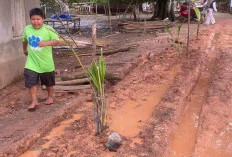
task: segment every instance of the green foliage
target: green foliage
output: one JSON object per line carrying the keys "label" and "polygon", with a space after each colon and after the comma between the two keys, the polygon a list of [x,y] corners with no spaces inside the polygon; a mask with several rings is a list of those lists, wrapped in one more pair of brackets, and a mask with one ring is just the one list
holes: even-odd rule
{"label": "green foliage", "polygon": [[106,125],[107,106],[106,100],[105,99],[104,88],[104,84],[106,67],[105,62],[103,59],[103,54],[101,54],[99,61],[100,62],[93,61],[90,66],[88,70],[88,74],[90,79],[92,80],[91,84],[93,88],[94,96],[94,106],[95,122],[95,126],[96,134],[99,134],[105,129]]}
{"label": "green foliage", "polygon": [[104,95],[103,91],[104,93],[104,85],[105,75],[106,67],[105,62],[103,58],[103,55],[101,55],[99,61],[100,62],[93,61],[90,66],[88,70],[88,74],[90,78],[92,81],[94,87],[96,91],[95,91],[98,95],[102,96]]}
{"label": "green foliage", "polygon": [[200,11],[198,7],[195,7],[194,10],[196,14],[198,23],[202,22],[201,21],[201,15]]}
{"label": "green foliage", "polygon": [[179,54],[182,50],[182,46],[179,40],[180,40],[180,34],[182,26],[182,24],[181,22],[178,26],[177,31],[177,47]]}
{"label": "green foliage", "polygon": [[194,10],[196,14],[197,18],[198,25],[197,28],[197,37],[198,39],[200,25],[201,21],[201,15],[200,11],[198,7],[195,7]]}
{"label": "green foliage", "polygon": [[41,4],[41,5],[45,5],[53,8],[56,6],[57,6],[57,2],[54,0],[40,0]]}
{"label": "green foliage", "polygon": [[166,24],[164,24],[165,28],[165,29],[172,38],[174,37],[171,31],[169,26]]}
{"label": "green foliage", "polygon": [[166,24],[164,24],[165,28],[165,29],[171,37],[171,39],[172,45],[176,47],[179,53],[181,53],[182,49],[182,42],[178,41],[180,40],[180,34],[182,26],[182,23],[180,23],[177,27],[177,37],[174,37],[174,36],[171,30],[170,31],[170,27]]}

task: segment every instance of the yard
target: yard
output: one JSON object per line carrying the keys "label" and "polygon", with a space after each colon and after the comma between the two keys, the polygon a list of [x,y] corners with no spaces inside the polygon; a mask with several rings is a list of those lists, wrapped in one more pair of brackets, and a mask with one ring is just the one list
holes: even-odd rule
{"label": "yard", "polygon": [[[76,40],[90,41],[91,33],[91,24],[94,20],[99,27],[98,32],[98,44],[102,46],[104,51],[120,48],[129,48],[128,50],[104,56],[107,69],[115,78],[106,80],[106,95],[108,107],[107,128],[101,135],[95,137],[94,124],[94,115],[92,93],[90,89],[75,90],[71,91],[55,90],[55,105],[43,105],[46,97],[44,90],[39,89],[39,108],[34,112],[28,112],[27,108],[30,102],[29,95],[22,79],[0,90],[0,157],[18,156],[23,157],[53,157],[57,156],[64,157],[83,157],[88,156],[111,157],[115,156],[124,157],[191,157],[231,157],[232,135],[232,96],[232,56],[231,52],[232,36],[232,19],[230,14],[216,13],[216,24],[208,26],[201,25],[199,39],[196,39],[197,23],[191,23],[190,53],[188,58],[184,55],[186,51],[185,45],[180,53],[172,43],[170,35],[165,30],[137,33],[129,33],[118,30],[114,23],[113,32],[110,36],[107,27],[107,17],[91,15],[81,17],[87,24],[80,31],[74,35]],[[74,56],[70,51],[55,48],[54,57],[56,68],[62,73],[57,77],[57,81],[77,78],[77,74],[81,73],[81,69]],[[121,135],[123,142],[117,152],[112,152],[104,147],[109,134],[114,131]],[[187,24],[182,25],[180,40],[186,45]],[[91,56],[85,55],[80,57],[86,67],[91,62]],[[82,54],[90,53],[92,47],[88,46],[77,50]],[[176,30],[177,24],[173,25],[172,31]]]}

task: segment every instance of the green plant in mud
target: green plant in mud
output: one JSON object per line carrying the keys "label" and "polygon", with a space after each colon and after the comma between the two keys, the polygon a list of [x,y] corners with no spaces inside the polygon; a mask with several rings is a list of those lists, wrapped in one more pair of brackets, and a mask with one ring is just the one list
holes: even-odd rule
{"label": "green plant in mud", "polygon": [[197,40],[198,38],[199,32],[201,20],[201,13],[198,7],[195,7],[194,10],[196,14],[197,18],[198,25],[197,30]]}
{"label": "green plant in mud", "polygon": [[182,51],[182,46],[183,48],[182,44],[183,44],[180,40],[180,36],[182,25],[182,23],[180,23],[179,25],[178,23],[177,30],[177,34],[176,38],[168,25],[165,25],[165,29],[168,34],[170,35],[171,39],[171,41],[172,45],[176,47],[178,51],[179,55]]}
{"label": "green plant in mud", "polygon": [[104,89],[104,82],[105,78],[106,68],[105,62],[103,58],[103,51],[101,51],[101,55],[99,59],[99,61],[92,61],[92,62],[88,70],[88,74],[90,79],[91,79],[94,93],[94,102],[95,120],[95,125],[96,133],[98,134],[105,129],[106,125],[107,103],[106,105],[106,103]]}
{"label": "green plant in mud", "polygon": [[[95,118],[95,124],[96,128],[95,129],[96,135],[100,134],[106,127],[106,119],[107,107],[104,90],[104,84],[106,68],[105,62],[103,58],[103,52],[101,49],[101,55],[98,62],[94,61],[91,64],[89,69],[86,69],[82,63],[78,53],[73,47],[72,43],[56,32],[62,40],[67,44],[76,58],[77,59],[77,63],[81,66],[83,70],[86,74],[86,77],[90,79],[89,80],[93,93],[94,99],[95,106],[94,104]],[[69,37],[71,38],[73,43],[77,46],[78,46],[72,35],[70,33],[68,29],[64,26],[63,22],[59,19],[59,20],[63,27],[66,31],[67,32]],[[57,14],[51,5],[51,7],[52,9],[55,14],[57,15]]]}

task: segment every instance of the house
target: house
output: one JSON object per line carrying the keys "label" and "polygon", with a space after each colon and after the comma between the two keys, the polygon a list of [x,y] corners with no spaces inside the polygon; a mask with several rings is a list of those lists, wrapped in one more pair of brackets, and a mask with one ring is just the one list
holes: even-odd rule
{"label": "house", "polygon": [[24,28],[30,21],[29,14],[29,10],[32,8],[41,6],[40,5],[40,0],[1,0],[0,3],[0,16],[1,14],[0,23],[0,89],[4,87],[22,76],[24,69],[25,60],[26,58],[23,53],[22,42],[22,37]]}

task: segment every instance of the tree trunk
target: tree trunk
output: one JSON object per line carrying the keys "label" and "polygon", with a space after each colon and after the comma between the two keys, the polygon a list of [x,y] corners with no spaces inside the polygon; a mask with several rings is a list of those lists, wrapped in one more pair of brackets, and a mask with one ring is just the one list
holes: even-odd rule
{"label": "tree trunk", "polygon": [[133,7],[133,11],[134,21],[137,21],[136,8],[137,8],[135,4]]}
{"label": "tree trunk", "polygon": [[168,17],[171,21],[174,21],[175,19],[174,10],[173,6],[174,8],[174,0],[156,0],[156,5],[153,7],[155,8],[154,13],[151,19],[152,20],[157,20],[155,19],[163,20]]}

